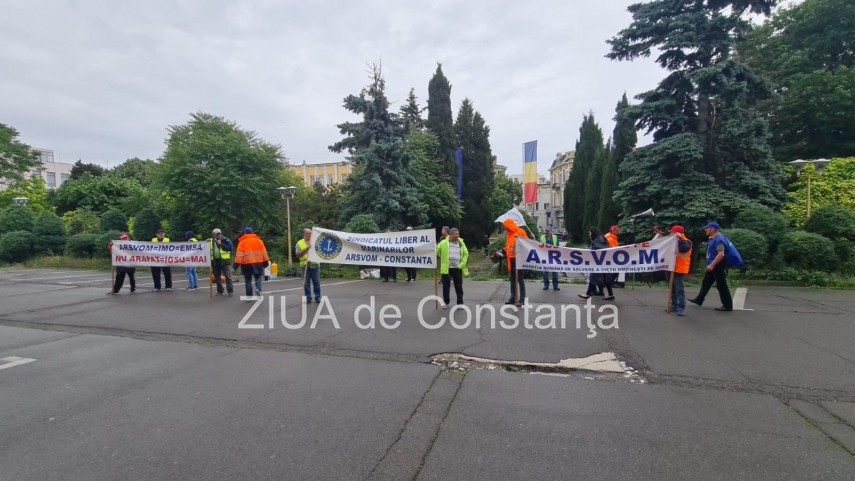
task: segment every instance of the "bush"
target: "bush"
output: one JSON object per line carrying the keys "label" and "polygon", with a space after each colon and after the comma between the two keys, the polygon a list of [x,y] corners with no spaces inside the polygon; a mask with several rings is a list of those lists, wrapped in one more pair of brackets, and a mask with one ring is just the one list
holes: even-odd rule
{"label": "bush", "polygon": [[786,235],[792,230],[790,222],[783,214],[776,212],[769,208],[761,205],[753,204],[743,209],[736,217],[733,225],[737,228],[750,230],[760,234],[768,241],[769,254],[774,254]]}
{"label": "bush", "polygon": [[90,210],[86,209],[79,209],[67,212],[61,217],[66,228],[66,232],[71,235],[86,233],[97,234],[100,230],[100,224],[98,216]]}
{"label": "bush", "polygon": [[134,220],[134,228],[133,235],[134,239],[148,241],[155,237],[157,231],[160,227],[160,217],[153,211],[149,209],[144,209],[138,213]]}
{"label": "bush", "polygon": [[35,215],[32,209],[26,206],[22,206],[12,205],[0,211],[0,235],[17,231],[23,231],[32,232],[35,220]]}
{"label": "bush", "polygon": [[113,240],[118,240],[121,232],[117,230],[112,230],[102,234],[97,237],[97,245],[100,247],[96,249],[95,253],[97,257],[110,258],[110,253],[106,246]]}
{"label": "bush", "polygon": [[789,266],[798,269],[828,271],[832,271],[837,263],[837,257],[834,250],[834,243],[829,239],[817,234],[800,231],[796,231],[788,234],[780,248],[782,260]]}
{"label": "bush", "polygon": [[759,233],[749,229],[735,228],[722,233],[732,241],[741,255],[745,264],[745,268],[755,269],[764,267],[767,263],[769,250],[767,241],[765,237]]}
{"label": "bush", "polygon": [[94,257],[99,249],[106,251],[106,245],[99,245],[98,235],[82,233],[84,234],[76,234],[70,237],[66,244],[66,255],[81,258],[90,258]]}
{"label": "bush", "polygon": [[813,210],[804,227],[806,231],[821,235],[830,239],[840,239],[855,240],[855,212],[845,206],[837,205],[827,205]]}
{"label": "bush", "polygon": [[114,230],[116,231],[123,232],[127,231],[128,225],[127,217],[121,211],[114,209],[110,209],[101,215],[100,224],[101,232],[106,232]]}
{"label": "bush", "polygon": [[23,262],[32,256],[34,251],[34,246],[36,238],[31,232],[20,230],[7,233],[0,238],[0,259],[9,262]]}
{"label": "bush", "polygon": [[344,231],[352,233],[378,233],[380,229],[373,215],[367,214],[361,214],[353,217],[345,226]]}
{"label": "bush", "polygon": [[60,217],[50,212],[45,211],[37,215],[33,230],[36,240],[34,250],[34,255],[61,255],[64,251],[66,239],[65,236],[65,226]]}

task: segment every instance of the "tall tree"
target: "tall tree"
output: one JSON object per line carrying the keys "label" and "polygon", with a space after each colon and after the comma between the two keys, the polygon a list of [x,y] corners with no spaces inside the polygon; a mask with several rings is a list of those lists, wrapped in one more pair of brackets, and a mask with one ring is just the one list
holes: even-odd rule
{"label": "tall tree", "polygon": [[455,136],[462,150],[463,162],[463,187],[462,191],[463,217],[459,227],[462,237],[467,238],[472,245],[480,246],[484,235],[492,231],[494,220],[491,216],[490,197],[493,191],[492,161],[493,157],[489,140],[489,129],[480,113],[475,110],[469,98],[463,101],[454,126]]}
{"label": "tall tree", "polygon": [[438,161],[439,142],[433,132],[414,130],[408,136],[405,143],[405,149],[411,156],[410,169],[420,194],[420,198],[428,207],[428,220],[433,227],[445,225],[459,224],[462,217],[462,207],[458,201],[454,187],[448,182],[444,181],[444,171],[442,166]]}
{"label": "tall tree", "polygon": [[410,155],[405,151],[403,140],[405,135],[403,124],[397,115],[389,112],[389,103],[385,93],[385,84],[380,67],[375,65],[372,72],[371,81],[358,95],[349,95],[344,100],[344,108],[363,117],[361,122],[347,122],[337,125],[345,138],[329,147],[331,151],[339,153],[347,150],[355,169],[345,185],[346,192],[342,215],[343,223],[357,214],[372,214],[381,226],[400,230],[407,225],[422,225],[427,219],[427,207],[419,198],[418,191],[409,169]]}
{"label": "tall tree", "polygon": [[[602,131],[595,121],[593,111],[583,117],[583,121],[580,127],[579,138],[575,146],[576,151],[573,166],[566,182],[564,193],[564,218],[569,237],[575,242],[587,241],[587,229],[591,226],[590,221],[596,213],[596,208],[593,215],[585,210],[588,205],[588,180],[597,160],[604,148]],[[599,193],[599,183],[593,189]]]}
{"label": "tall tree", "polygon": [[753,108],[759,100],[769,97],[771,93],[766,83],[731,54],[739,37],[750,29],[747,13],[768,14],[778,0],[655,0],[631,5],[632,23],[609,42],[612,51],[606,57],[617,60],[631,60],[658,52],[657,62],[670,73],[656,89],[639,95],[640,103],[626,109],[639,126],[653,133],[654,143],[630,153],[620,168],[626,179],[620,185],[616,195],[626,212],[639,212],[652,207],[663,223],[680,223],[693,226],[714,219],[727,223],[745,206],[754,202],[775,207],[785,198],[782,170],[774,161],[769,147],[767,124]]}
{"label": "tall tree", "polygon": [[19,181],[23,179],[23,174],[32,170],[40,165],[37,154],[31,149],[29,145],[20,142],[17,138],[19,134],[17,130],[0,122],[0,181],[7,182]]}
{"label": "tall tree", "polygon": [[404,124],[404,129],[407,134],[412,133],[410,132],[421,130],[425,128],[425,121],[422,117],[422,112],[426,109],[419,107],[413,88],[411,88],[408,96],[407,103],[400,108],[400,116]]}
{"label": "tall tree", "polygon": [[426,123],[427,128],[436,135],[439,141],[440,158],[448,179],[456,185],[457,171],[455,155],[457,144],[454,137],[453,117],[451,107],[451,85],[442,72],[441,64],[438,64],[436,71],[429,83],[428,90],[429,94],[428,101],[428,117]]}
{"label": "tall tree", "polygon": [[855,155],[855,123],[851,121],[855,106],[855,3],[850,0],[806,0],[801,3],[779,10],[760,27],[749,34],[739,46],[738,55],[753,69],[773,84],[780,100],[762,105],[770,117],[773,147],[777,157],[782,160],[842,157]]}
{"label": "tall tree", "polygon": [[155,161],[147,159],[131,158],[113,168],[109,171],[113,176],[137,181],[141,185],[145,187],[150,185],[154,176],[154,171],[158,165]]}
{"label": "tall tree", "polygon": [[188,123],[169,127],[167,146],[155,179],[155,188],[169,192],[174,201],[170,218],[188,222],[198,232],[208,231],[214,227],[220,227],[225,232],[237,232],[242,226],[251,225],[260,231],[275,229],[281,226],[281,199],[278,192],[280,173],[283,169],[281,148],[258,138],[254,132],[241,129],[236,123],[207,113],[195,113]]}
{"label": "tall tree", "polygon": [[93,163],[85,163],[80,160],[74,163],[70,173],[69,180],[81,179],[85,174],[89,174],[94,177],[101,176],[105,171],[104,167]]}
{"label": "tall tree", "polygon": [[493,175],[493,191],[489,200],[491,208],[490,219],[495,219],[505,213],[512,207],[518,205],[523,199],[523,193],[522,184],[516,182],[501,171],[495,171]]}
{"label": "tall tree", "polygon": [[626,112],[629,103],[625,93],[616,108],[615,125],[610,145],[610,154],[604,168],[601,188],[600,207],[598,218],[600,227],[606,228],[617,223],[621,212],[620,204],[614,198],[614,194],[621,179],[620,174],[620,166],[626,156],[635,148],[637,141],[637,133],[633,122]]}

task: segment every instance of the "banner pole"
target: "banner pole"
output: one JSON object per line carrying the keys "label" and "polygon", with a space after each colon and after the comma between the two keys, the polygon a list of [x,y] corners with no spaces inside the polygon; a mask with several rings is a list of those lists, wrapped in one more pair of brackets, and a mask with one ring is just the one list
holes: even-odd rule
{"label": "banner pole", "polygon": [[515,261],[514,265],[515,277],[514,281],[515,283],[513,287],[514,291],[514,303],[516,307],[520,307],[519,298],[519,271],[518,267]]}
{"label": "banner pole", "polygon": [[213,293],[212,295],[213,290],[213,286],[214,276],[213,269],[211,266],[210,270],[208,278],[209,278],[209,299],[213,299]]}
{"label": "banner pole", "polygon": [[674,268],[670,273],[670,277],[668,295],[668,299],[666,309],[666,313],[670,314],[671,312],[672,300],[674,283],[677,255],[676,253],[675,258]]}
{"label": "banner pole", "polygon": [[434,295],[435,299],[435,310],[439,310],[438,289],[438,268],[434,268],[434,283],[435,291]]}
{"label": "banner pole", "polygon": [[110,295],[115,295],[114,289],[115,285],[115,266],[111,266],[111,276]]}

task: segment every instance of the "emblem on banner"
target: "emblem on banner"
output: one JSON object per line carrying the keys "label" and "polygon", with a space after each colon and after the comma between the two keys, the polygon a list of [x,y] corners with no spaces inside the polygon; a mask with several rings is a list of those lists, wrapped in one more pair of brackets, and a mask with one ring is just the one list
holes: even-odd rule
{"label": "emblem on banner", "polygon": [[328,261],[336,258],[340,253],[342,249],[342,241],[334,234],[328,232],[324,232],[319,237],[315,245],[315,250],[319,257]]}

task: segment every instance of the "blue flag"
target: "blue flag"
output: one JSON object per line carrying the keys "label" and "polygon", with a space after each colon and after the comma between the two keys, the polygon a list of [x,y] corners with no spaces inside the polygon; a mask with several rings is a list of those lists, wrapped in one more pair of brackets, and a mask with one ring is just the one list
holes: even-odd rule
{"label": "blue flag", "polygon": [[457,191],[457,196],[459,201],[462,201],[463,179],[463,158],[462,147],[458,147],[456,151],[456,157],[458,170]]}

